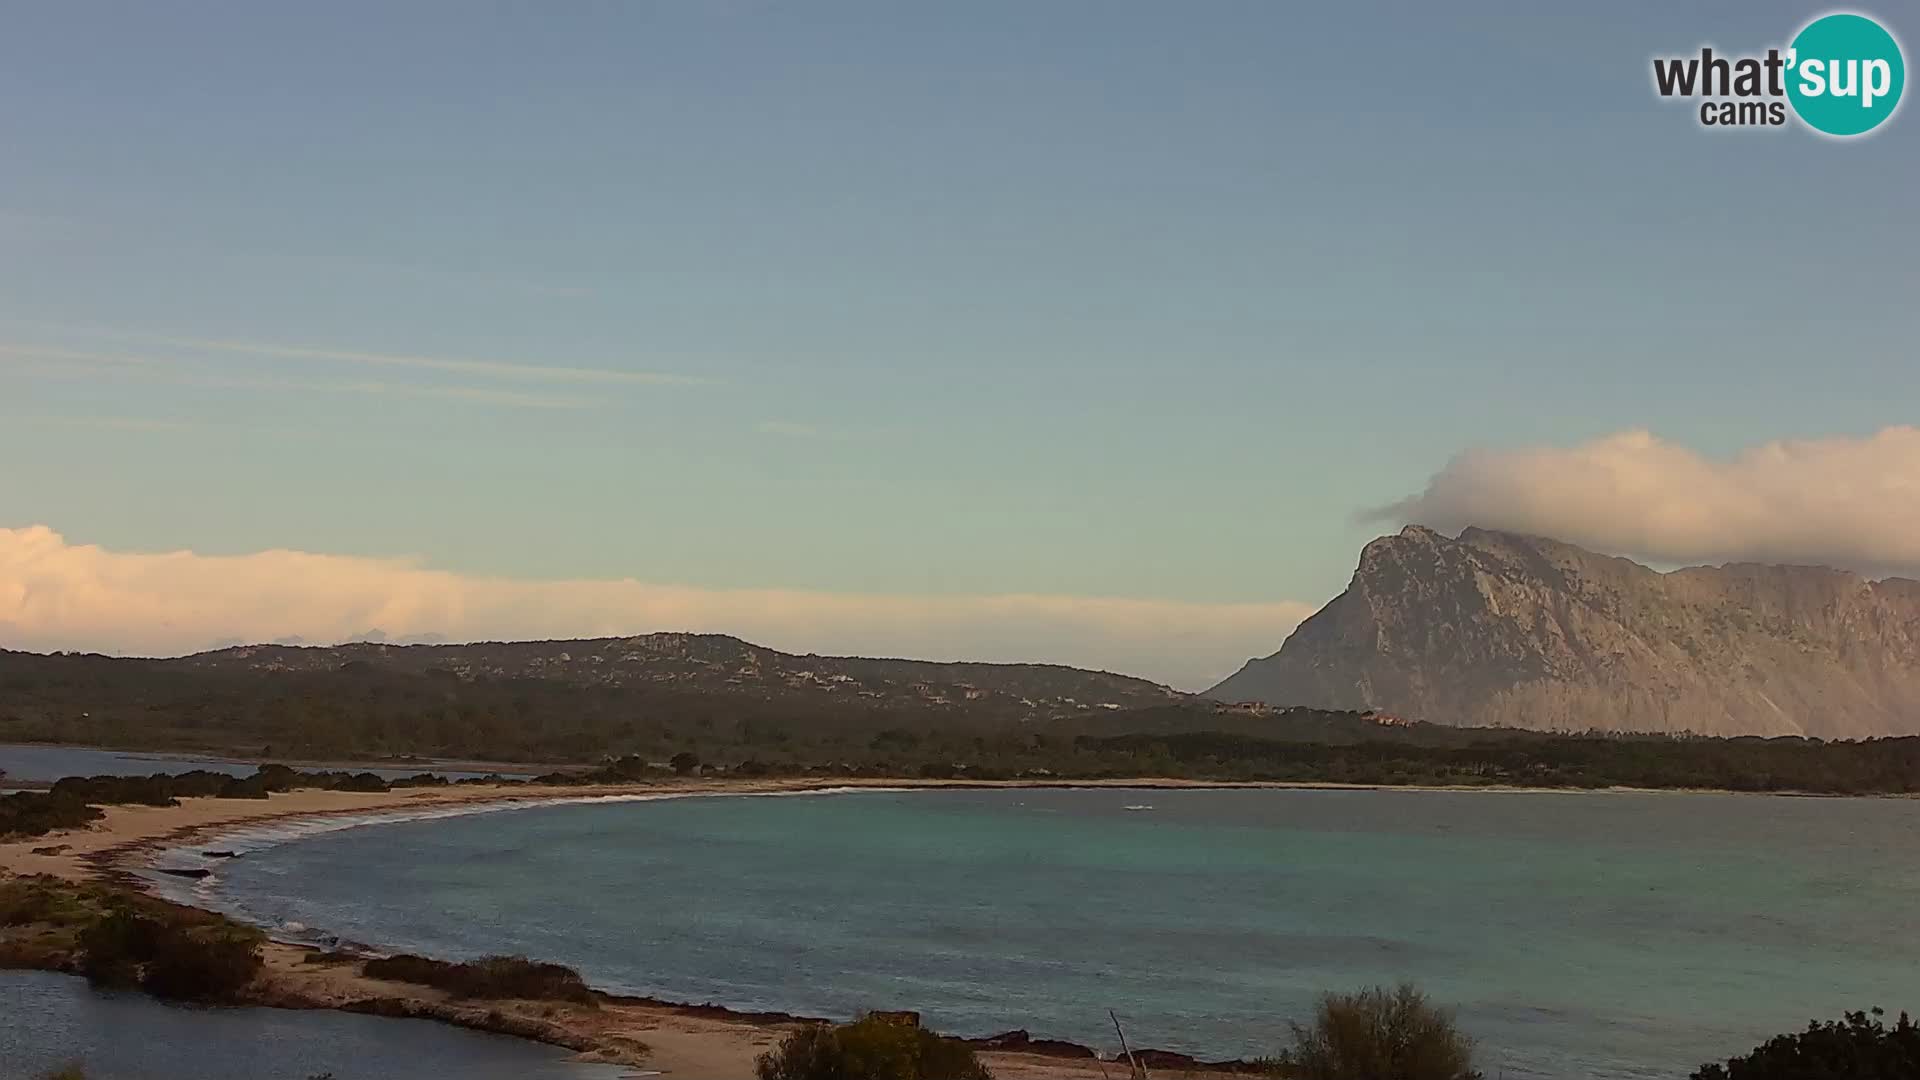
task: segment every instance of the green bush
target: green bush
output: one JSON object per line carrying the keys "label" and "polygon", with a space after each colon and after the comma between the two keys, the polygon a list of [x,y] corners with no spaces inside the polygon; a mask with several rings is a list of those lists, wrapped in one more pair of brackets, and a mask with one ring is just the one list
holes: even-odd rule
{"label": "green bush", "polygon": [[1707,1063],[1691,1074],[1691,1080],[1913,1080],[1920,1077],[1920,1030],[1903,1011],[1892,1029],[1884,1026],[1882,1010],[1876,1008],[1868,1012],[1849,1012],[1841,1021],[1811,1022],[1805,1032],[1776,1036],[1744,1056],[1729,1059],[1724,1065]]}
{"label": "green bush", "polygon": [[1472,1041],[1457,1030],[1450,1011],[1433,1006],[1412,984],[1403,984],[1393,990],[1377,987],[1350,994],[1328,994],[1320,1000],[1312,1026],[1292,1025],[1293,1047],[1284,1060],[1301,1080],[1477,1080],[1481,1075],[1472,1069]]}
{"label": "green bush", "polygon": [[70,888],[63,887],[51,877],[29,876],[0,880],[0,927],[22,926],[36,923],[65,924],[74,922],[84,913]]}
{"label": "green bush", "polygon": [[161,935],[142,978],[143,987],[157,996],[179,999],[221,1001],[234,999],[255,977],[261,966],[257,942],[250,937],[225,931],[217,927],[194,931],[180,930]]}
{"label": "green bush", "polygon": [[759,1080],[992,1080],[991,1073],[981,1064],[970,1046],[956,1040],[943,1038],[912,1024],[875,1016],[867,1016],[845,1025],[812,1024],[787,1036],[780,1045],[758,1058],[756,1070]]}
{"label": "green bush", "polygon": [[88,980],[96,984],[121,987],[140,984],[143,966],[156,952],[161,931],[159,923],[127,909],[115,909],[98,918],[79,934],[78,943],[81,950],[81,970]]}
{"label": "green bush", "polygon": [[[389,783],[372,772],[299,772],[282,765],[265,765],[249,776],[240,777],[204,770],[145,776],[118,776],[68,777],[57,780],[46,792],[19,792],[0,796],[0,837],[42,835],[50,831],[80,827],[103,816],[98,805],[133,805],[170,806],[187,797],[266,799],[270,793],[301,787],[360,792],[383,792],[391,789]],[[414,777],[402,785],[441,784],[442,779]]]}
{"label": "green bush", "polygon": [[192,916],[173,922],[126,908],[115,908],[96,919],[79,933],[82,973],[93,983],[112,986],[140,986],[157,996],[186,1000],[231,1001],[252,981],[261,966],[258,932],[217,919],[202,921]]}
{"label": "green bush", "polygon": [[453,963],[407,954],[369,960],[361,968],[367,977],[425,985],[439,989],[457,998],[496,999],[555,1000],[589,1004],[597,1000],[576,970],[561,965],[532,961],[524,957],[494,956],[471,962]]}
{"label": "green bush", "polygon": [[103,817],[101,810],[70,794],[56,795],[50,792],[33,792],[29,791],[0,795],[0,839],[17,836],[26,837],[40,836],[55,830],[77,828]]}

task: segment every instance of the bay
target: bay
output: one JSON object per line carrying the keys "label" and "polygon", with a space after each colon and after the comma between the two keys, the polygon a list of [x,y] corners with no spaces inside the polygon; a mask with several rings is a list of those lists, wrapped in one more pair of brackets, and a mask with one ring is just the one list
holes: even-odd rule
{"label": "bay", "polygon": [[675,799],[642,803],[569,805],[336,831],[253,850],[224,867],[204,898],[272,928],[298,924],[369,944],[453,958],[512,951],[576,966],[598,987],[677,999],[844,1018],[867,1008],[916,1008],[938,1029],[977,1036],[1015,1027],[1107,1047],[1106,1009],[1117,1009],[1137,1042],[1220,1057],[1272,1053],[1322,992],[1412,980],[1458,1011],[1490,1076],[1672,1077],[1842,1009],[1920,1004],[1920,802],[1889,799],[1812,799],[1680,793],[1500,793],[1373,790],[1002,790]]}

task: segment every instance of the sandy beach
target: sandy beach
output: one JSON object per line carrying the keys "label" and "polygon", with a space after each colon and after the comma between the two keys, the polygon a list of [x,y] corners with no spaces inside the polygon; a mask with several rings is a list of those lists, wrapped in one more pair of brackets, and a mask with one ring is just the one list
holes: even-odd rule
{"label": "sandy beach", "polygon": [[[597,1007],[541,1002],[456,1001],[430,987],[365,978],[356,964],[308,962],[314,949],[271,941],[262,948],[265,965],[251,998],[258,1004],[288,1008],[327,1008],[394,1016],[425,1017],[465,1026],[526,1036],[579,1051],[583,1060],[618,1063],[689,1080],[744,1080],[753,1076],[753,1060],[799,1023],[791,1018],[743,1015],[719,1008],[604,996]],[[0,843],[0,876],[46,874],[67,880],[110,879],[139,886],[131,872],[168,847],[244,827],[304,817],[412,812],[504,801],[555,802],[626,796],[775,793],[850,787],[990,786],[928,782],[714,781],[692,779],[630,785],[547,787],[513,785],[402,789],[385,792],[296,791],[276,794],[267,800],[193,798],[171,807],[112,806],[90,827]],[[1014,1080],[1094,1080],[1110,1073],[1094,1060],[987,1049],[981,1055],[997,1076]],[[1200,786],[1177,781],[1134,783],[1086,786]],[[1165,1067],[1161,1075],[1188,1075]]]}

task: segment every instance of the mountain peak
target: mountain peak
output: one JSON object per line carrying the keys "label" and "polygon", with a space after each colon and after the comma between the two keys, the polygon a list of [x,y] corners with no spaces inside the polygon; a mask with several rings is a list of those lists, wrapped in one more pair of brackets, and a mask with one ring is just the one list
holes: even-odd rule
{"label": "mountain peak", "polygon": [[1428,721],[1570,730],[1689,731],[1706,734],[1796,734],[1847,737],[1920,732],[1920,585],[1895,579],[1879,583],[1830,568],[1747,564],[1658,572],[1634,562],[1548,538],[1469,527],[1453,538],[1419,525],[1367,543],[1348,589],[1295,629],[1277,653],[1252,662],[1208,693],[1213,697],[1338,709],[1376,709]]}

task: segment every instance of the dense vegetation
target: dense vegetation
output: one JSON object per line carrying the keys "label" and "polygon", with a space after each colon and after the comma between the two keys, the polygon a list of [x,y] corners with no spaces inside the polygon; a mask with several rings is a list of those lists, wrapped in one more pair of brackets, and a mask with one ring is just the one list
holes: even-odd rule
{"label": "dense vegetation", "polygon": [[573,969],[557,964],[538,962],[515,956],[491,956],[477,961],[454,963],[408,954],[367,960],[362,965],[362,971],[367,977],[423,985],[444,991],[455,998],[547,1000],[591,1004],[596,1000],[581,976]]}
{"label": "dense vegetation", "polygon": [[[444,758],[585,765],[619,759],[668,764],[678,773],[959,778],[1060,778],[1167,777],[1377,784],[1685,787],[1848,794],[1920,792],[1920,737],[1832,743],[1809,739],[1574,734],[1385,723],[1365,713],[1246,709],[1192,699],[1136,708],[1039,710],[1030,715],[795,691],[760,695],[693,689],[674,684],[604,685],[545,678],[463,678],[441,670],[410,671],[357,662],[332,670],[271,671],[172,666],[88,656],[41,656],[0,652],[0,741],[46,741],[323,760]],[[0,800],[0,832],[30,832],[84,822],[84,804],[141,800],[97,778],[63,804]],[[260,785],[206,773],[191,794],[259,795]],[[365,774],[314,783],[375,787],[379,779]]]}
{"label": "dense vegetation", "polygon": [[916,1024],[881,1015],[868,1015],[846,1024],[812,1024],[794,1032],[757,1060],[758,1080],[992,1080],[992,1075],[965,1043],[928,1032]]}
{"label": "dense vegetation", "polygon": [[173,904],[109,885],[68,883],[48,877],[31,876],[0,879],[0,965],[72,970],[99,985],[142,988],[158,996],[183,1000],[221,1002],[234,1000],[259,972],[261,933],[213,913]]}
{"label": "dense vegetation", "polygon": [[1804,1032],[1777,1036],[1746,1055],[1729,1059],[1724,1065],[1707,1063],[1691,1074],[1691,1080],[1920,1080],[1920,1030],[1903,1011],[1892,1028],[1885,1026],[1881,1009],[1846,1013],[1841,1021],[1812,1022]]}
{"label": "dense vegetation", "polygon": [[[861,745],[875,732],[895,727],[989,730],[1024,723],[1037,714],[1092,712],[1088,705],[1028,704],[1008,691],[969,687],[884,684],[885,690],[856,691],[829,684],[718,680],[708,670],[665,681],[598,682],[565,666],[550,678],[525,673],[466,677],[451,670],[354,661],[325,668],[264,669],[221,665],[210,659],[151,661],[76,654],[41,655],[0,650],[0,741],[37,741],[182,750],[216,750],[250,756],[318,760],[427,756],[518,762],[576,762],[636,752],[659,760],[684,749],[714,760],[716,751],[742,744],[810,751]],[[1167,700],[1165,690],[1106,675],[1092,681],[1121,683],[1112,700]],[[850,671],[899,661],[836,661]],[[959,675],[986,680],[968,665]]]}
{"label": "dense vegetation", "polygon": [[302,788],[380,792],[398,786],[430,786],[447,784],[447,780],[427,774],[391,781],[369,772],[301,772],[282,765],[265,765],[244,778],[202,770],[173,775],[68,777],[58,780],[46,791],[23,791],[0,796],[0,837],[41,835],[54,830],[79,827],[101,817],[100,805],[170,806],[185,797],[265,799],[270,793]]}
{"label": "dense vegetation", "polygon": [[1349,994],[1327,994],[1319,1003],[1311,1025],[1292,1024],[1293,1046],[1280,1063],[1290,1075],[1306,1080],[1481,1080],[1472,1063],[1472,1041],[1457,1030],[1451,1012],[1434,1006],[1414,986],[1404,984],[1393,990],[1378,987]]}
{"label": "dense vegetation", "polygon": [[1382,739],[1340,746],[1207,731],[1076,738],[1075,751],[1106,761],[1119,761],[1141,770],[1140,774],[1402,785],[1407,784],[1512,785],[1589,788],[1614,786],[1835,793],[1909,793],[1920,791],[1920,737],[1841,742],[1791,738],[1640,737],[1530,733],[1447,728],[1448,741],[1436,744]]}

